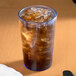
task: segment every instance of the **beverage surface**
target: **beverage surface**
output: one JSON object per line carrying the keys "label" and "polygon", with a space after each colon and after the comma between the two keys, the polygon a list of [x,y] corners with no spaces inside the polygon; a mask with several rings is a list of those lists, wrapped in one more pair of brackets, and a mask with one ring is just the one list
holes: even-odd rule
{"label": "beverage surface", "polygon": [[48,21],[52,19],[51,12],[51,10],[43,8],[38,8],[32,7],[27,9],[22,13],[21,17],[25,20],[28,21],[37,22],[41,22]]}

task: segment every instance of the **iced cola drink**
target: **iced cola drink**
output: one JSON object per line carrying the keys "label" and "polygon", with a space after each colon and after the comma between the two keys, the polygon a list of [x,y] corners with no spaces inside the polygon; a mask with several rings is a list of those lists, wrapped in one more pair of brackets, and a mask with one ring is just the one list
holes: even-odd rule
{"label": "iced cola drink", "polygon": [[52,63],[53,48],[54,40],[55,22],[56,23],[57,14],[55,10],[46,6],[42,6],[39,5],[35,6],[31,6],[24,8],[21,10],[20,9],[19,16],[21,28],[21,33],[22,41],[23,51],[24,63],[25,67],[26,67],[31,70],[38,71],[44,70],[50,67]]}

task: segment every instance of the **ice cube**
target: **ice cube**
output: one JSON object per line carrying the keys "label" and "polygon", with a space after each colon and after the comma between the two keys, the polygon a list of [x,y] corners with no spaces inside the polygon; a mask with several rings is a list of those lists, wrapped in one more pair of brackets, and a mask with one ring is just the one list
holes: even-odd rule
{"label": "ice cube", "polygon": [[33,7],[30,9],[33,10],[35,13],[37,9]]}
{"label": "ice cube", "polygon": [[33,47],[35,45],[36,41],[36,35],[35,30],[29,30],[31,31],[22,32],[22,36],[26,39],[25,40],[30,47]]}
{"label": "ice cube", "polygon": [[47,21],[51,19],[51,11],[47,9],[42,8],[38,8],[32,7],[33,8],[28,9],[23,13],[22,17],[24,20],[36,22],[42,22]]}

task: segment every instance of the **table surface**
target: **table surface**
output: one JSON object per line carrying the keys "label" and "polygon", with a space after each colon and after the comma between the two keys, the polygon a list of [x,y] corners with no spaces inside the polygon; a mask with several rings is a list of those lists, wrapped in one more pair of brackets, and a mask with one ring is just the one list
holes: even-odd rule
{"label": "table surface", "polygon": [[[15,69],[20,72],[25,76],[62,76],[62,71],[65,70],[71,70],[74,74],[75,76],[76,74],[76,7],[73,3],[72,0],[0,0],[0,64],[5,64]],[[56,26],[55,37],[54,49],[53,56],[53,63],[52,67],[47,70],[39,72],[29,71],[31,70],[26,69],[23,65],[23,58],[21,42],[20,31],[20,27],[18,23],[18,11],[24,7],[29,6],[31,5],[46,5],[51,7],[55,9],[56,9],[57,13],[58,13],[58,17]]]}

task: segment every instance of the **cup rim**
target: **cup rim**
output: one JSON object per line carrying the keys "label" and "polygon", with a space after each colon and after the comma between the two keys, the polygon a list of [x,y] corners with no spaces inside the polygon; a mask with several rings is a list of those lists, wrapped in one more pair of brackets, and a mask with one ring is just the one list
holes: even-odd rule
{"label": "cup rim", "polygon": [[[19,19],[25,22],[38,23],[45,23],[54,21],[57,17],[57,13],[56,10],[50,7],[42,5],[31,5],[33,6],[28,6],[21,9],[18,13],[18,15]],[[32,8],[30,7],[39,7],[46,8],[52,10],[55,14],[55,16],[51,19],[47,21],[39,22],[28,21],[23,19],[24,18],[20,17],[20,13],[24,10],[28,8]]]}

